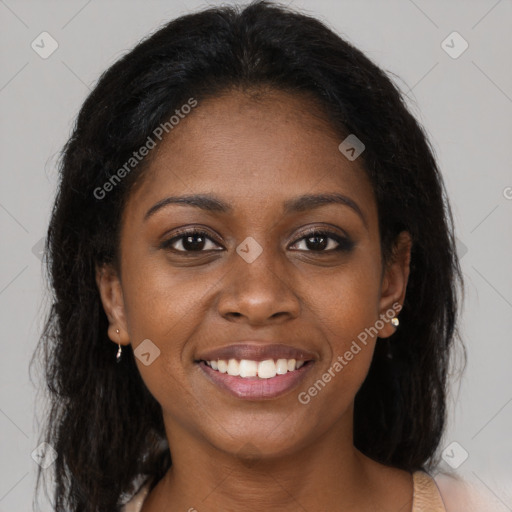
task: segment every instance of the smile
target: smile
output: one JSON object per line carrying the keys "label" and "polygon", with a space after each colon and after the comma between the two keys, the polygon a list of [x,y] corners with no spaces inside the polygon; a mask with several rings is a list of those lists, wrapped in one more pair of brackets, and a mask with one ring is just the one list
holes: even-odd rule
{"label": "smile", "polygon": [[231,360],[221,360],[199,361],[198,364],[204,375],[221,390],[239,399],[252,400],[266,400],[278,398],[296,389],[314,364],[314,360],[306,361],[290,359],[266,360],[262,361],[229,359]]}

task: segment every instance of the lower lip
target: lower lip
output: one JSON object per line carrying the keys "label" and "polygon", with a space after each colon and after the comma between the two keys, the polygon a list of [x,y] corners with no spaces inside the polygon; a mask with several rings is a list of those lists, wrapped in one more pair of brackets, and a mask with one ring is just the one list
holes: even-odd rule
{"label": "lower lip", "polygon": [[280,375],[267,379],[262,379],[258,377],[249,377],[245,378],[231,375],[214,370],[203,361],[198,364],[201,369],[210,380],[221,388],[237,398],[249,400],[256,400],[277,398],[291,391],[299,385],[313,365],[313,361],[310,361],[297,370]]}

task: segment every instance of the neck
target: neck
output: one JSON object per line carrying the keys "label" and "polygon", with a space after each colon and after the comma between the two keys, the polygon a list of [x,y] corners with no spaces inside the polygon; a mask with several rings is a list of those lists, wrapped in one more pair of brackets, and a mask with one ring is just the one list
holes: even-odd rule
{"label": "neck", "polygon": [[[370,509],[372,501],[369,491],[371,484],[371,466],[375,463],[363,455],[353,446],[352,433],[352,416],[342,419],[328,431],[311,443],[297,448],[293,452],[276,456],[255,456],[242,459],[239,455],[220,450],[175,424],[169,426],[167,434],[172,455],[173,465],[159,484],[159,493],[163,504],[172,504],[172,510],[196,510],[200,512],[223,510],[250,510],[255,512],[273,510],[289,511],[306,510],[342,510],[346,511]],[[260,453],[256,447],[252,447],[253,453]],[[252,452],[247,446],[245,452]],[[167,420],[166,427],[171,424]]]}

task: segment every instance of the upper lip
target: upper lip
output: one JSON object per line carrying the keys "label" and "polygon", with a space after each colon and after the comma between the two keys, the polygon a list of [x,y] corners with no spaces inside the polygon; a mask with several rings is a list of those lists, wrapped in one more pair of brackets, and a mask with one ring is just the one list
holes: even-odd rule
{"label": "upper lip", "polygon": [[242,342],[210,350],[202,353],[197,358],[198,361],[225,360],[233,359],[240,360],[244,359],[248,360],[261,361],[272,359],[292,359],[308,361],[316,358],[316,354],[308,350],[283,344],[264,344],[261,342]]}

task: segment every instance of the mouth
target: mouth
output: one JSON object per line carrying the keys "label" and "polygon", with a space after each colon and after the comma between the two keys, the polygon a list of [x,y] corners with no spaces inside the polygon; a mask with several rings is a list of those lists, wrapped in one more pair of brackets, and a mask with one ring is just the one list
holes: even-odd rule
{"label": "mouth", "polygon": [[237,398],[249,400],[262,400],[280,397],[296,388],[309,372],[315,361],[315,354],[308,351],[282,345],[254,345],[241,344],[225,347],[201,356],[195,361],[205,376],[220,389]]}

